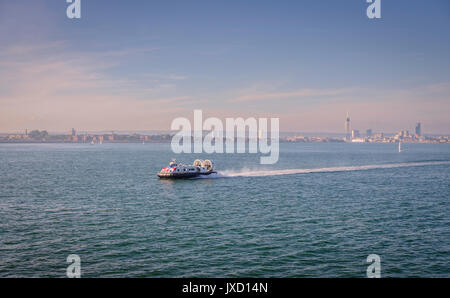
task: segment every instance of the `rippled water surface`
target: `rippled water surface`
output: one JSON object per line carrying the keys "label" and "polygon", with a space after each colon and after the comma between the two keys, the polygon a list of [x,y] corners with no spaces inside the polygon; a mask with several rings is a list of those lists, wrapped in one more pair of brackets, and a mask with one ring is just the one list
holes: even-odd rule
{"label": "rippled water surface", "polygon": [[378,254],[381,258],[382,277],[450,277],[450,146],[445,144],[405,144],[400,154],[394,144],[281,144],[280,161],[274,166],[259,166],[259,156],[252,154],[212,155],[177,155],[178,161],[191,162],[197,158],[212,158],[220,173],[207,179],[160,181],[154,174],[174,157],[168,144],[113,144],[93,145],[71,144],[2,144],[0,148],[0,277],[65,277],[68,254],[78,254],[81,258],[82,277],[365,277],[368,254]]}

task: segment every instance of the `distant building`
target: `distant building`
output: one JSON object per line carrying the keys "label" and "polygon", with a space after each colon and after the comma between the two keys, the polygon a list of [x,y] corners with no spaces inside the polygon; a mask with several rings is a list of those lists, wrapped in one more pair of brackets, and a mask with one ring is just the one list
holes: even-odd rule
{"label": "distant building", "polygon": [[349,140],[350,138],[350,119],[349,114],[347,111],[347,115],[345,123],[346,139]]}
{"label": "distant building", "polygon": [[372,134],[372,129],[367,129],[366,132],[366,136],[368,137],[372,137],[373,133]]}
{"label": "distant building", "polygon": [[355,138],[360,138],[360,135],[359,130],[352,130],[352,136],[351,134],[353,140]]}
{"label": "distant building", "polygon": [[417,137],[421,137],[422,133],[421,126],[421,124],[422,123],[418,122],[415,128],[415,133]]}
{"label": "distant building", "polygon": [[382,133],[378,133],[373,136],[377,139],[383,139],[384,138],[384,134]]}
{"label": "distant building", "polygon": [[401,132],[400,130],[394,138],[397,139],[402,139],[409,138],[410,136],[409,131],[405,130],[401,130]]}
{"label": "distant building", "polygon": [[364,138],[353,138],[352,141],[354,143],[362,143],[366,142],[366,139]]}
{"label": "distant building", "polygon": [[76,134],[76,132],[74,128],[72,128],[71,131],[71,138],[72,142],[78,142],[78,138]]}

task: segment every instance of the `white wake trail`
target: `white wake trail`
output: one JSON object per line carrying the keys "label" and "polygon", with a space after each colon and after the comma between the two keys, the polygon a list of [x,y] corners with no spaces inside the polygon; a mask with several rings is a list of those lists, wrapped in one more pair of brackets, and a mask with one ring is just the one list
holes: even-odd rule
{"label": "white wake trail", "polygon": [[371,165],[353,166],[331,167],[326,168],[304,169],[269,170],[248,171],[236,172],[222,172],[217,174],[217,176],[211,178],[238,177],[259,177],[270,176],[285,175],[296,174],[315,173],[336,172],[355,171],[359,171],[377,169],[402,168],[401,167],[429,166],[436,165],[450,165],[450,161],[432,161],[428,162],[415,162],[405,163],[385,164]]}

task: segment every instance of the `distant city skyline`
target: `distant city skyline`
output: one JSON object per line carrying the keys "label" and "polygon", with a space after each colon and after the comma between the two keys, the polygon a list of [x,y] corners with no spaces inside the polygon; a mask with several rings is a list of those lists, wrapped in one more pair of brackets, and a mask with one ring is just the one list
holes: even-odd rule
{"label": "distant city skyline", "polygon": [[283,1],[274,6],[273,1],[136,1],[131,4],[125,1],[82,1],[82,19],[70,20],[66,16],[67,1],[17,1],[0,1],[0,133],[16,133],[34,129],[69,133],[73,127],[78,131],[169,131],[172,120],[178,117],[193,118],[193,109],[202,109],[207,117],[268,117],[280,117],[280,131],[287,132],[345,134],[344,118],[349,111],[352,128],[362,133],[371,128],[372,132],[395,133],[404,129],[414,133],[419,121],[422,134],[450,134],[450,36],[447,31],[450,26],[450,2],[445,0],[427,1],[411,0],[383,1],[381,20],[369,20],[366,15],[367,1]]}
{"label": "distant city skyline", "polygon": [[[338,135],[343,135],[348,142],[352,139],[360,137],[360,129],[353,128],[351,122],[350,114],[347,112],[344,125],[344,131],[338,132],[327,132],[313,131],[309,132],[295,131],[280,131],[280,133],[284,135],[304,133],[308,135],[314,135],[316,136],[321,134],[325,136]],[[70,130],[69,134],[74,136],[78,133],[83,134],[109,133],[114,134],[129,134],[138,133],[150,135],[154,135],[175,132],[175,131],[167,129],[159,130],[146,129],[140,130],[113,130],[109,129],[101,130],[91,130],[77,131],[73,126]],[[427,133],[423,134],[421,121],[414,123],[414,127],[409,128],[407,127],[396,132],[386,131],[375,131],[371,128],[365,128],[367,138],[370,137],[375,133],[382,134],[393,135],[399,132],[412,133],[410,134],[418,136],[427,135],[448,135],[446,134]],[[24,131],[16,131],[9,132],[0,132],[0,134],[22,134]],[[68,131],[50,131],[49,134],[64,134]],[[24,134],[27,135],[29,130],[27,127]],[[42,130],[48,132],[45,128]],[[226,132],[224,129],[224,135]]]}

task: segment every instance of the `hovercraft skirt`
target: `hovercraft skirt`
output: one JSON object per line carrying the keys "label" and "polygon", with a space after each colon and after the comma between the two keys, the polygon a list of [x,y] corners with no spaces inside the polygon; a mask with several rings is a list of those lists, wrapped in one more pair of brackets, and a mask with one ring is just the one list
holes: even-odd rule
{"label": "hovercraft skirt", "polygon": [[212,172],[202,173],[197,173],[199,172],[193,173],[158,173],[157,176],[162,179],[185,179],[194,178],[200,176],[206,176],[217,172],[213,171],[210,171]]}

